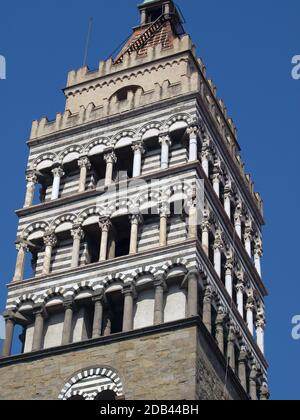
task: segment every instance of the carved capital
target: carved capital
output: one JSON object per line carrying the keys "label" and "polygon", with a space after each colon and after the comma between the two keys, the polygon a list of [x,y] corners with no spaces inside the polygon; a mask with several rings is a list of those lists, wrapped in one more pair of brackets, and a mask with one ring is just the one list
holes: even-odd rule
{"label": "carved capital", "polygon": [[74,225],[71,230],[71,235],[73,238],[74,239],[78,239],[82,240],[84,237],[84,233],[82,227],[79,225]]}
{"label": "carved capital", "polygon": [[117,157],[114,151],[113,150],[111,151],[107,152],[109,153],[104,154],[104,159],[106,162],[107,163],[112,164],[117,162]]}
{"label": "carved capital", "polygon": [[209,284],[205,289],[204,298],[204,302],[207,303],[212,303],[213,297],[213,293],[214,295],[212,287]]}
{"label": "carved capital", "polygon": [[265,329],[266,325],[265,313],[263,308],[260,306],[257,311],[256,327],[258,328]]}
{"label": "carved capital", "polygon": [[145,152],[144,144],[143,144],[142,140],[137,140],[133,142],[132,147],[133,152],[140,152],[142,154],[146,153]]}
{"label": "carved capital", "polygon": [[241,220],[243,213],[243,206],[241,202],[239,201],[236,206],[235,212],[234,214],[234,218],[236,222]]}
{"label": "carved capital", "polygon": [[100,228],[102,231],[103,232],[107,232],[112,228],[112,224],[110,218],[103,218],[99,220],[99,224]]}
{"label": "carved capital", "polygon": [[22,251],[27,252],[29,251],[29,247],[27,243],[28,242],[26,242],[22,239],[21,239],[16,242],[16,247],[17,251],[24,250]]}
{"label": "carved capital", "polygon": [[160,133],[159,136],[159,144],[163,145],[164,144],[168,145],[170,148],[172,144],[170,135],[167,133]]}
{"label": "carved capital", "polygon": [[26,172],[26,180],[28,185],[33,185],[37,184],[38,180],[38,177],[36,172],[32,170],[30,170]]}
{"label": "carved capital", "polygon": [[226,319],[227,317],[227,313],[224,307],[220,305],[218,308],[217,312],[216,323],[217,326],[222,326],[223,328]]}
{"label": "carved capital", "polygon": [[91,169],[91,163],[88,157],[89,156],[83,156],[78,159],[78,165],[80,169],[83,168],[87,168],[88,170]]}
{"label": "carved capital", "polygon": [[57,177],[62,178],[65,174],[65,173],[62,166],[60,165],[55,166],[52,170],[52,173],[54,177]]}
{"label": "carved capital", "polygon": [[143,216],[141,214],[137,213],[129,215],[129,219],[131,223],[132,224],[136,224],[138,225],[143,224]]}
{"label": "carved capital", "polygon": [[262,257],[263,255],[263,248],[262,241],[260,237],[256,237],[254,247],[254,251],[256,256]]}
{"label": "carved capital", "polygon": [[225,270],[231,274],[233,270],[234,266],[234,256],[231,250],[229,251],[227,251],[226,256]]}
{"label": "carved capital", "polygon": [[170,207],[169,203],[165,202],[162,202],[160,205],[159,209],[159,213],[161,217],[170,217],[171,214]]}
{"label": "carved capital", "polygon": [[224,245],[223,232],[219,229],[216,231],[214,245],[214,250],[222,250],[224,249]]}
{"label": "carved capital", "polygon": [[54,232],[46,232],[43,238],[45,246],[54,247],[57,245],[57,238]]}
{"label": "carved capital", "polygon": [[124,296],[131,296],[135,299],[137,296],[136,289],[133,283],[127,283],[129,284],[124,284],[122,292]]}

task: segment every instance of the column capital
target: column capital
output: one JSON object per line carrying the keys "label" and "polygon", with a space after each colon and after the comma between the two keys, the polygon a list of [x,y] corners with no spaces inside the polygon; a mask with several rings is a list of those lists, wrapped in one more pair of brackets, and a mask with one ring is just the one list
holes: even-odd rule
{"label": "column capital", "polygon": [[203,219],[201,225],[202,230],[210,230],[211,226],[211,222],[210,211],[208,209],[204,209],[203,214]]}
{"label": "column capital", "polygon": [[241,219],[243,212],[243,206],[241,202],[242,201],[238,201],[235,209],[234,216],[235,221],[239,221]]}
{"label": "column capital", "polygon": [[112,223],[109,217],[102,217],[104,218],[100,218],[99,223],[100,229],[105,232],[108,232],[112,227]]}
{"label": "column capital", "polygon": [[181,287],[183,288],[188,286],[188,282],[191,277],[197,278],[198,281],[199,277],[199,273],[196,269],[193,269],[189,270],[187,274],[186,274],[182,283],[182,285]]}
{"label": "column capital", "polygon": [[217,311],[216,324],[217,326],[221,326],[223,327],[228,314],[224,306],[220,305],[219,304]]}
{"label": "column capital", "polygon": [[91,169],[91,163],[88,156],[80,156],[78,160],[78,164],[79,168],[87,168],[88,170]]}
{"label": "column capital", "polygon": [[154,280],[154,286],[155,288],[160,287],[162,287],[165,293],[168,289],[167,284],[164,278],[162,277],[160,277]]}
{"label": "column capital", "polygon": [[129,215],[129,219],[131,223],[131,224],[135,224],[139,225],[143,223],[143,216],[139,213],[134,213]]}
{"label": "column capital", "polygon": [[232,183],[231,181],[227,181],[224,188],[224,198],[231,198],[233,192],[233,188]]}
{"label": "column capital", "polygon": [[132,148],[133,152],[138,152],[138,151],[142,153],[140,154],[144,154],[145,152],[144,144],[142,140],[143,139],[135,139],[132,144]]}
{"label": "column capital", "polygon": [[61,164],[58,163],[53,166],[52,171],[51,171],[54,177],[58,177],[60,178],[64,176],[65,174],[63,167]]}
{"label": "column capital", "polygon": [[257,315],[256,326],[258,328],[260,328],[264,330],[266,326],[266,322],[264,309],[260,306],[257,311]]}
{"label": "column capital", "polygon": [[38,180],[38,178],[37,174],[35,170],[27,170],[26,173],[26,179],[27,183],[34,184],[34,185],[37,184]]}
{"label": "column capital", "polygon": [[214,244],[213,246],[215,250],[223,250],[224,248],[224,241],[223,236],[224,238],[223,232],[219,229],[218,228],[215,235],[215,239]]}
{"label": "column capital", "polygon": [[117,157],[114,150],[112,149],[108,149],[110,150],[105,151],[103,157],[106,162],[109,163],[114,164],[112,163],[117,163]]}
{"label": "column capital", "polygon": [[234,256],[232,251],[230,250],[226,252],[226,259],[225,268],[226,272],[232,274],[234,266]]}
{"label": "column capital", "polygon": [[248,358],[248,352],[246,346],[242,346],[240,350],[239,357],[239,362],[247,362]]}
{"label": "column capital", "polygon": [[16,323],[16,315],[13,311],[9,310],[7,310],[2,313],[4,314],[2,314],[5,321],[12,321],[10,322]]}
{"label": "column capital", "polygon": [[270,396],[269,388],[267,383],[265,382],[264,382],[261,387],[260,390],[260,399],[263,400],[269,400]]}
{"label": "column capital", "polygon": [[236,339],[236,329],[234,325],[232,324],[230,324],[228,334],[228,342],[234,342]]}
{"label": "column capital", "polygon": [[20,251],[21,249],[25,252],[28,252],[29,250],[29,246],[27,242],[23,239],[18,239],[15,243],[17,251]]}
{"label": "column capital", "polygon": [[250,380],[255,381],[256,381],[258,374],[258,369],[256,365],[257,364],[253,364],[251,368],[250,376]]}
{"label": "column capital", "polygon": [[160,132],[159,135],[159,144],[164,145],[162,144],[167,144],[170,148],[172,144],[171,138],[168,132]]}
{"label": "column capital", "polygon": [[247,220],[245,226],[245,230],[244,237],[245,241],[250,240],[250,242],[253,238],[253,231],[252,222],[251,220]]}
{"label": "column capital", "polygon": [[255,307],[255,303],[254,292],[252,289],[249,289],[247,292],[247,298],[246,309],[249,310],[253,311]]}
{"label": "column capital", "polygon": [[161,217],[170,217],[171,215],[170,207],[169,203],[165,202],[161,202],[159,208],[159,213]]}
{"label": "column capital", "polygon": [[124,284],[122,292],[124,296],[128,296],[128,295],[133,297],[134,300],[137,296],[136,288],[135,287],[133,283],[126,283],[128,284]]}
{"label": "column capital", "polygon": [[46,232],[43,238],[45,246],[51,246],[52,248],[56,246],[58,241],[57,242],[57,238],[54,232]]}
{"label": "column capital", "polygon": [[204,302],[207,303],[212,303],[214,293],[213,290],[212,286],[208,285],[209,286],[206,286],[204,294]]}
{"label": "column capital", "polygon": [[70,232],[73,239],[78,239],[82,240],[84,237],[84,232],[81,225],[73,225],[73,226]]}
{"label": "column capital", "polygon": [[196,120],[192,122],[191,121],[188,128],[187,129],[187,134],[191,137],[197,138],[200,132],[200,129],[199,122]]}
{"label": "column capital", "polygon": [[260,257],[264,256],[263,255],[263,247],[261,238],[257,236],[255,239],[254,248],[255,255],[256,255]]}
{"label": "column capital", "polygon": [[70,309],[72,309],[73,311],[75,303],[73,297],[66,297],[65,299],[64,297],[63,303],[63,307],[65,310]]}
{"label": "column capital", "polygon": [[103,289],[99,289],[101,290],[98,290],[93,293],[92,300],[94,302],[100,302],[104,303],[105,299],[105,294]]}
{"label": "column capital", "polygon": [[45,308],[45,306],[41,304],[34,304],[33,309],[33,314],[34,316],[38,315],[42,315],[43,318],[46,318],[47,314]]}

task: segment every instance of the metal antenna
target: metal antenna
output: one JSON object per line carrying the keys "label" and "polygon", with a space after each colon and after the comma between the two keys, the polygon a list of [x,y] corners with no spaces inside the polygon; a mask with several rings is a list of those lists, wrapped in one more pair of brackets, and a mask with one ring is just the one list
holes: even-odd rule
{"label": "metal antenna", "polygon": [[89,25],[87,37],[86,42],[84,57],[83,66],[86,66],[87,62],[89,48],[91,35],[93,23],[93,19],[92,16],[89,20]]}

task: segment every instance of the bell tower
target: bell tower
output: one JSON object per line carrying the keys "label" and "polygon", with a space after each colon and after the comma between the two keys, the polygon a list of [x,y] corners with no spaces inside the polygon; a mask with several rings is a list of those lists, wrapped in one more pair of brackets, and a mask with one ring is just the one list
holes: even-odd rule
{"label": "bell tower", "polygon": [[[64,91],[66,107],[52,122],[45,118],[33,122],[29,140],[25,201],[17,211],[19,221],[16,239],[16,264],[13,278],[9,280],[5,319],[6,336],[0,361],[0,399],[117,400],[247,400],[268,399],[268,368],[264,346],[266,289],[262,279],[262,227],[264,222],[262,201],[245,169],[241,157],[236,128],[212,81],[206,77],[206,68],[184,28],[181,13],[172,0],[146,0],[138,6],[141,16],[139,24],[117,55],[99,63],[98,69],[80,68],[69,73]],[[18,328],[21,332],[18,352],[15,345]]]}

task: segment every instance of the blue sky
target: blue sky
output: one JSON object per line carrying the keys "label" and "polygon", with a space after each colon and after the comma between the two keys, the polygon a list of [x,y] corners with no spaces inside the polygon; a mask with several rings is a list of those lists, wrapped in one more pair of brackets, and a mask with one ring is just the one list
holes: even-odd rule
{"label": "blue sky", "polygon": [[[209,75],[217,85],[219,97],[223,98],[239,130],[239,139],[247,169],[252,174],[256,188],[262,194],[265,204],[266,226],[264,230],[264,279],[270,293],[267,303],[267,354],[270,364],[270,386],[273,399],[300,399],[300,342],[291,339],[291,318],[300,313],[300,287],[298,261],[299,224],[297,218],[299,207],[299,136],[300,80],[296,81],[291,78],[291,58],[300,53],[300,0],[254,0],[250,2],[213,0],[208,1],[178,0],[187,22],[186,27],[207,67]],[[107,58],[130,33],[131,27],[137,24],[136,0],[116,0],[112,2],[89,0],[82,2],[72,0],[53,0],[48,3],[35,0],[2,2],[0,20],[0,54],[7,58],[7,81],[0,80],[0,124],[1,156],[0,175],[2,202],[0,207],[1,223],[0,247],[1,251],[0,307],[4,308],[6,296],[5,284],[12,278],[16,254],[14,248],[17,220],[13,210],[22,206],[25,190],[24,170],[27,157],[27,140],[32,120],[46,115],[51,118],[64,109],[64,99],[60,89],[65,86],[67,72],[82,65],[89,16],[93,16],[94,22],[88,61],[91,68],[96,67],[100,59]]]}

